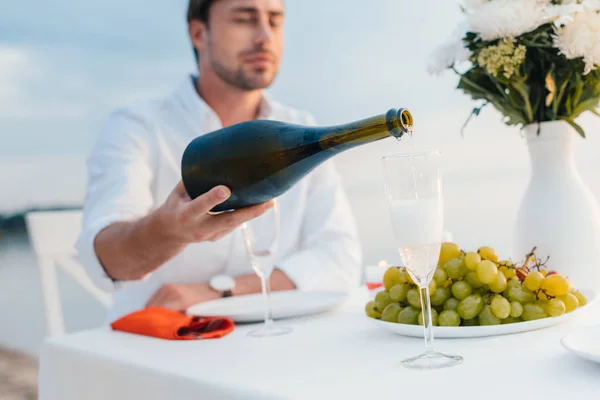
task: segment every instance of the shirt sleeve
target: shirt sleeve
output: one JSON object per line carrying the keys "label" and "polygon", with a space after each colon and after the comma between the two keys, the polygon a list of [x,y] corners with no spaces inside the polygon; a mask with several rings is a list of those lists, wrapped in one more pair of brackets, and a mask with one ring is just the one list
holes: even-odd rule
{"label": "shirt sleeve", "polygon": [[107,275],[96,254],[94,247],[94,241],[99,232],[115,222],[135,220],[147,214],[154,206],[152,191],[153,170],[150,143],[150,129],[141,117],[130,111],[119,111],[110,116],[101,131],[88,159],[88,179],[83,211],[83,220],[81,232],[76,244],[79,260],[94,283],[102,290],[113,291],[128,283],[113,280]]}
{"label": "shirt sleeve", "polygon": [[340,177],[331,159],[318,167],[308,176],[308,185],[307,198],[301,230],[300,249],[280,261],[278,266],[296,285],[299,290],[322,290],[349,291],[360,286],[362,267],[362,251],[358,235],[354,216]]}

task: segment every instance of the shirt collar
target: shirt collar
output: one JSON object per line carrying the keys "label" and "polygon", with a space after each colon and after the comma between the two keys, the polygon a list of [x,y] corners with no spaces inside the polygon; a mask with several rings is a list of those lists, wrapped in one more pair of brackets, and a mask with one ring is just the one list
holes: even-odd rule
{"label": "shirt collar", "polygon": [[[202,121],[202,126],[210,130],[221,129],[221,123],[219,118],[215,111],[209,106],[197,92],[195,84],[197,76],[193,75],[189,75],[178,91],[183,106],[193,117],[197,121]],[[273,119],[276,104],[268,94],[264,93],[259,108],[257,119]]]}

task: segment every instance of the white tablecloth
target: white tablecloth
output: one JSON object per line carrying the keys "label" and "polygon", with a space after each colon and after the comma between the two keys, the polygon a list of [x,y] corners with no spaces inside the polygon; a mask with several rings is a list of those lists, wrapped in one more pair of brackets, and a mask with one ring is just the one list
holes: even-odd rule
{"label": "white tablecloth", "polygon": [[42,350],[40,361],[40,400],[153,399],[387,399],[417,398],[422,393],[425,399],[570,399],[600,399],[600,365],[577,358],[561,346],[560,338],[569,332],[586,325],[600,324],[600,308],[597,303],[570,323],[527,333],[486,338],[443,340],[436,341],[438,350],[464,356],[462,365],[446,369],[426,371],[407,370],[397,365],[401,359],[421,353],[424,344],[422,340],[394,335],[375,326],[363,314],[364,297],[356,297],[347,304],[334,312],[304,318],[275,322],[292,326],[295,332],[285,336],[266,338],[248,338],[245,333],[253,326],[241,325],[225,338],[205,341],[167,341],[101,329],[78,333],[47,341]]}

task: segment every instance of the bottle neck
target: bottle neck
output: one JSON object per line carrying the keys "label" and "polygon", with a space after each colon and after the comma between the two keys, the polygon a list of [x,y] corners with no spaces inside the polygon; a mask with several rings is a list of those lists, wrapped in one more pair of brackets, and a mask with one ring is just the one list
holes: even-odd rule
{"label": "bottle neck", "polygon": [[390,137],[394,137],[399,139],[406,134],[412,135],[412,117],[408,110],[403,109],[397,110],[393,109],[384,114],[343,125],[332,127],[322,129],[322,134],[319,140],[320,147],[323,149],[333,149],[341,151]]}

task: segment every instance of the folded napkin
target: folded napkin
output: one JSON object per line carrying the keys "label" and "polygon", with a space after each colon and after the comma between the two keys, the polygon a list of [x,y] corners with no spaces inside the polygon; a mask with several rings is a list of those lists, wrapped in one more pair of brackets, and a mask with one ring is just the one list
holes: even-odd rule
{"label": "folded napkin", "polygon": [[171,340],[190,340],[220,338],[232,332],[234,328],[234,323],[231,319],[224,317],[206,317],[188,316],[183,313],[160,307],[149,307],[129,314],[113,322],[111,326],[114,330]]}

